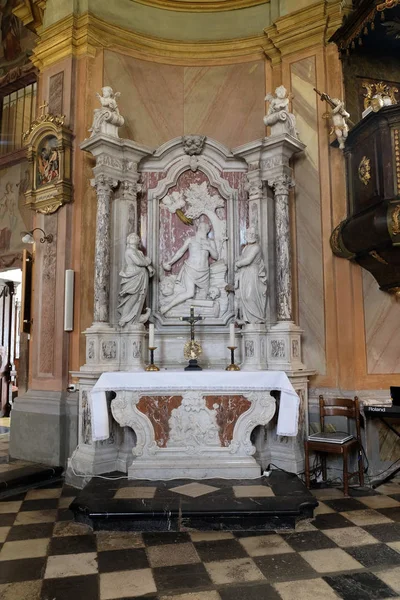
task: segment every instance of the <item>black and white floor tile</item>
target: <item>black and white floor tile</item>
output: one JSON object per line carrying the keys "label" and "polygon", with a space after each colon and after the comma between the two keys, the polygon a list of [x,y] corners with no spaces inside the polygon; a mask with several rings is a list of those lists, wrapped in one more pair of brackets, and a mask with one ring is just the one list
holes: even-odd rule
{"label": "black and white floor tile", "polygon": [[[355,488],[352,498],[345,498],[340,490],[319,490],[315,492],[320,501],[314,520],[301,521],[295,529],[278,533],[230,532],[145,533],[113,532],[92,532],[87,526],[75,523],[68,508],[76,493],[73,488],[58,483],[35,489],[0,501],[0,599],[5,600],[124,600],[136,598],[167,600],[304,600],[312,599],[381,600],[400,597],[400,484],[394,483],[384,486],[374,494],[358,496]],[[194,494],[201,490],[194,485],[190,491]],[[133,491],[132,486],[120,489]]]}

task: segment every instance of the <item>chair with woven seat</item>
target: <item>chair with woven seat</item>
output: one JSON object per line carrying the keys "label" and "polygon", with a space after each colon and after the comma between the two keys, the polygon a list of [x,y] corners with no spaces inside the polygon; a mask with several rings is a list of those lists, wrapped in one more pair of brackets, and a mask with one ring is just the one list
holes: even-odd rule
{"label": "chair with woven seat", "polygon": [[[325,399],[320,394],[319,398],[321,431],[326,438],[323,440],[313,440],[309,438],[305,441],[305,475],[307,488],[310,488],[310,469],[309,458],[310,452],[321,453],[322,471],[323,482],[327,480],[326,454],[341,454],[343,457],[343,479],[344,495],[348,497],[349,479],[358,474],[360,486],[364,486],[364,466],[362,452],[362,444],[360,426],[359,398],[355,396],[354,400],[345,398]],[[325,416],[340,416],[355,420],[356,435],[341,443],[334,442],[325,431]],[[349,452],[353,450],[357,450],[358,466],[358,470],[349,474],[348,466]]]}

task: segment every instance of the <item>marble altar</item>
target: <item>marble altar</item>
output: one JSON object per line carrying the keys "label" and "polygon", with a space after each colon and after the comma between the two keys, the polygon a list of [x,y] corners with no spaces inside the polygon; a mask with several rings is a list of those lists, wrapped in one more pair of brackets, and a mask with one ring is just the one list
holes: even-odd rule
{"label": "marble altar", "polygon": [[[303,435],[307,424],[308,372],[301,358],[301,331],[294,321],[292,301],[292,254],[290,228],[290,192],[294,185],[290,160],[306,148],[298,138],[295,117],[289,110],[290,97],[282,85],[268,98],[270,105],[264,121],[271,134],[232,150],[205,135],[183,135],[153,149],[119,137],[118,129],[124,122],[116,103],[117,93],[104,87],[90,136],[80,146],[95,158],[93,185],[97,196],[97,208],[93,323],[86,331],[86,362],[78,373],[80,400],[79,444],[73,458],[83,474],[91,475],[119,469],[133,476],[133,453],[136,468],[140,461],[139,445],[145,430],[152,442],[140,477],[160,477],[162,469],[157,464],[164,452],[172,457],[184,440],[174,425],[190,412],[194,428],[184,430],[192,441],[207,429],[211,455],[216,460],[215,473],[224,473],[223,463],[239,470],[232,478],[260,471],[249,451],[251,431],[257,428],[256,442],[258,459],[261,464],[271,462],[289,471],[298,472],[303,469]],[[110,436],[98,441],[92,439],[93,423],[89,397],[102,373],[111,372],[140,376],[148,356],[147,321],[155,326],[155,361],[162,368],[158,376],[162,385],[168,371],[184,368],[183,346],[187,340],[187,331],[180,317],[190,313],[191,306],[202,319],[196,330],[196,338],[202,346],[203,389],[207,389],[212,370],[225,368],[229,362],[229,326],[234,323],[238,348],[235,357],[245,375],[263,376],[279,370],[288,377],[300,399],[299,434],[290,438],[277,428],[274,399],[251,388],[230,390],[241,407],[247,401],[258,416],[244,432],[237,424],[229,449],[221,443],[216,402],[207,403],[205,391],[189,400],[176,389],[160,390],[172,431],[164,449],[157,446],[156,429],[140,410],[141,421],[137,420],[138,409],[145,401],[133,391],[121,391],[108,409],[113,416]],[[194,476],[211,476],[205,460]],[[238,463],[232,450],[237,445],[244,450]],[[191,461],[185,465],[185,476],[190,478]],[[226,395],[222,388],[214,391],[219,398]],[[241,471],[238,465],[241,460],[247,462]],[[257,400],[245,394],[261,394]],[[169,468],[177,475],[169,457]],[[143,282],[142,292],[135,282]]]}

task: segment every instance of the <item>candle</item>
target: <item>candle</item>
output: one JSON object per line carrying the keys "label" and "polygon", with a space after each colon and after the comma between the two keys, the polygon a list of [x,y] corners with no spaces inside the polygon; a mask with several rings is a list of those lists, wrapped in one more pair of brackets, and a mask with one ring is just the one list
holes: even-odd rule
{"label": "candle", "polygon": [[230,325],[230,341],[229,346],[231,347],[235,347],[235,325],[236,324],[232,323]]}
{"label": "candle", "polygon": [[154,332],[154,324],[150,323],[149,326],[149,346],[150,348],[154,348],[155,347]]}

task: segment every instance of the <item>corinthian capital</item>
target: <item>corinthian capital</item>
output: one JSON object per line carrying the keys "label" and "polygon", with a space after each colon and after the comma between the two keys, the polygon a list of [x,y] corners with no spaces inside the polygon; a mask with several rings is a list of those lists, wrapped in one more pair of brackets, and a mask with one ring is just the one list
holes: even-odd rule
{"label": "corinthian capital", "polygon": [[97,195],[102,194],[109,194],[116,188],[118,184],[118,180],[107,176],[103,174],[98,174],[95,178],[91,180],[91,184],[96,190]]}
{"label": "corinthian capital", "polygon": [[288,195],[291,188],[295,186],[295,183],[291,176],[286,174],[278,176],[271,180],[268,180],[268,185],[274,189],[275,195]]}

